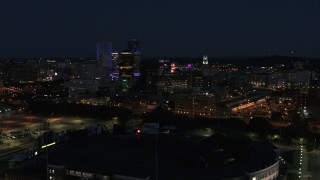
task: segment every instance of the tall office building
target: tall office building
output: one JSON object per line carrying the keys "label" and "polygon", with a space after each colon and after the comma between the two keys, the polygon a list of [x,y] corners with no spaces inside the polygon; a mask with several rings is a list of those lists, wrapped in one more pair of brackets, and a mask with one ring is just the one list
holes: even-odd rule
{"label": "tall office building", "polygon": [[117,51],[115,51],[113,52],[112,53],[113,66],[112,64],[113,67],[118,67],[119,63],[119,53]]}
{"label": "tall office building", "polygon": [[103,67],[112,68],[112,43],[104,41],[105,42],[98,42],[96,48],[97,46],[97,62],[99,66]]}
{"label": "tall office building", "polygon": [[132,82],[134,75],[134,55],[131,51],[127,50],[123,51],[119,54],[119,76],[122,80],[122,90],[123,92],[127,92],[130,88],[131,87],[133,82]]}
{"label": "tall office building", "polygon": [[132,79],[134,74],[134,54],[128,50],[124,50],[126,51],[122,51],[119,55],[120,62],[119,63],[119,74],[120,78],[125,79]]}
{"label": "tall office building", "polygon": [[115,51],[116,52],[112,52],[112,67],[111,74],[114,76],[118,77],[119,73],[119,53]]}
{"label": "tall office building", "polygon": [[134,68],[133,72],[134,70],[134,75],[135,77],[139,77],[140,75],[140,64],[142,60],[142,55],[140,47],[140,43],[137,39],[133,38],[128,41],[128,50],[133,54],[134,58]]}
{"label": "tall office building", "polygon": [[162,59],[160,60],[159,61],[159,74],[160,76],[164,76],[164,75],[169,73],[170,71],[170,69],[171,65],[170,60]]}
{"label": "tall office building", "polygon": [[209,56],[205,55],[203,57],[203,63],[204,65],[208,64],[208,57]]}

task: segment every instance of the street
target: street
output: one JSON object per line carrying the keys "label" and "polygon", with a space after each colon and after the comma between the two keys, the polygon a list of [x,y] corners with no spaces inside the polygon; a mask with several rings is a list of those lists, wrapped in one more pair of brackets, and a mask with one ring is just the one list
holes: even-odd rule
{"label": "street", "polygon": [[320,152],[319,150],[317,151],[313,151],[310,153],[309,154],[309,160],[310,166],[309,168],[311,172],[312,178],[312,180],[320,180]]}

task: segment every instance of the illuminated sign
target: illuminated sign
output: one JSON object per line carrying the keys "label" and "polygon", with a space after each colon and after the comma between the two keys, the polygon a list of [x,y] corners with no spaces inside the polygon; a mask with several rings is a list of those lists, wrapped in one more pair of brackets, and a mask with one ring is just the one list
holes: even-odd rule
{"label": "illuminated sign", "polygon": [[41,148],[43,149],[56,144],[56,142],[51,143],[46,145],[43,145]]}
{"label": "illuminated sign", "polygon": [[68,175],[80,177],[89,178],[93,178],[94,176],[94,174],[85,172],[78,171],[72,170],[67,171],[69,170],[66,171]]}

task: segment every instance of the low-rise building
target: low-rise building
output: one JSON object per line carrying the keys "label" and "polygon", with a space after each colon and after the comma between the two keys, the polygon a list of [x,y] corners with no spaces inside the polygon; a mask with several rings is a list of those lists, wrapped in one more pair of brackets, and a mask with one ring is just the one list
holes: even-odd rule
{"label": "low-rise building", "polygon": [[[266,180],[274,180],[278,177],[279,169],[279,162],[274,148],[271,144],[264,142],[257,142],[247,139],[237,139],[218,134],[216,134],[201,140],[196,140],[179,138],[167,135],[145,135],[120,137],[100,136],[82,140],[81,143],[77,142],[68,143],[54,149],[49,157],[49,163],[47,173],[48,180],[75,179],[127,180],[173,179],[207,179],[242,180],[246,179],[255,180],[261,179]],[[189,141],[196,141],[194,144]]]}
{"label": "low-rise building", "polygon": [[215,112],[215,97],[213,94],[205,93],[199,93],[195,94],[186,94],[180,95],[175,98],[175,113],[180,114],[186,115],[192,117],[197,116],[210,117],[208,118],[213,117],[213,116]]}

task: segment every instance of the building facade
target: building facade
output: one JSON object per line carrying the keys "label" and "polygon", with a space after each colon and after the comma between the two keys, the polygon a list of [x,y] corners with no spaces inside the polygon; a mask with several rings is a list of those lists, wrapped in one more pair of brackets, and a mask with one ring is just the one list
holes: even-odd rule
{"label": "building facade", "polygon": [[112,68],[112,44],[113,43],[104,41],[105,42],[98,42],[96,46],[97,50],[96,54],[97,58],[97,63],[102,66],[100,67],[105,67]]}
{"label": "building facade", "polygon": [[215,112],[215,96],[211,94],[205,93],[198,93],[200,94],[184,95],[178,96],[175,100],[175,113],[180,114],[186,115],[192,117],[196,116],[209,117],[207,118],[213,117],[213,116]]}

